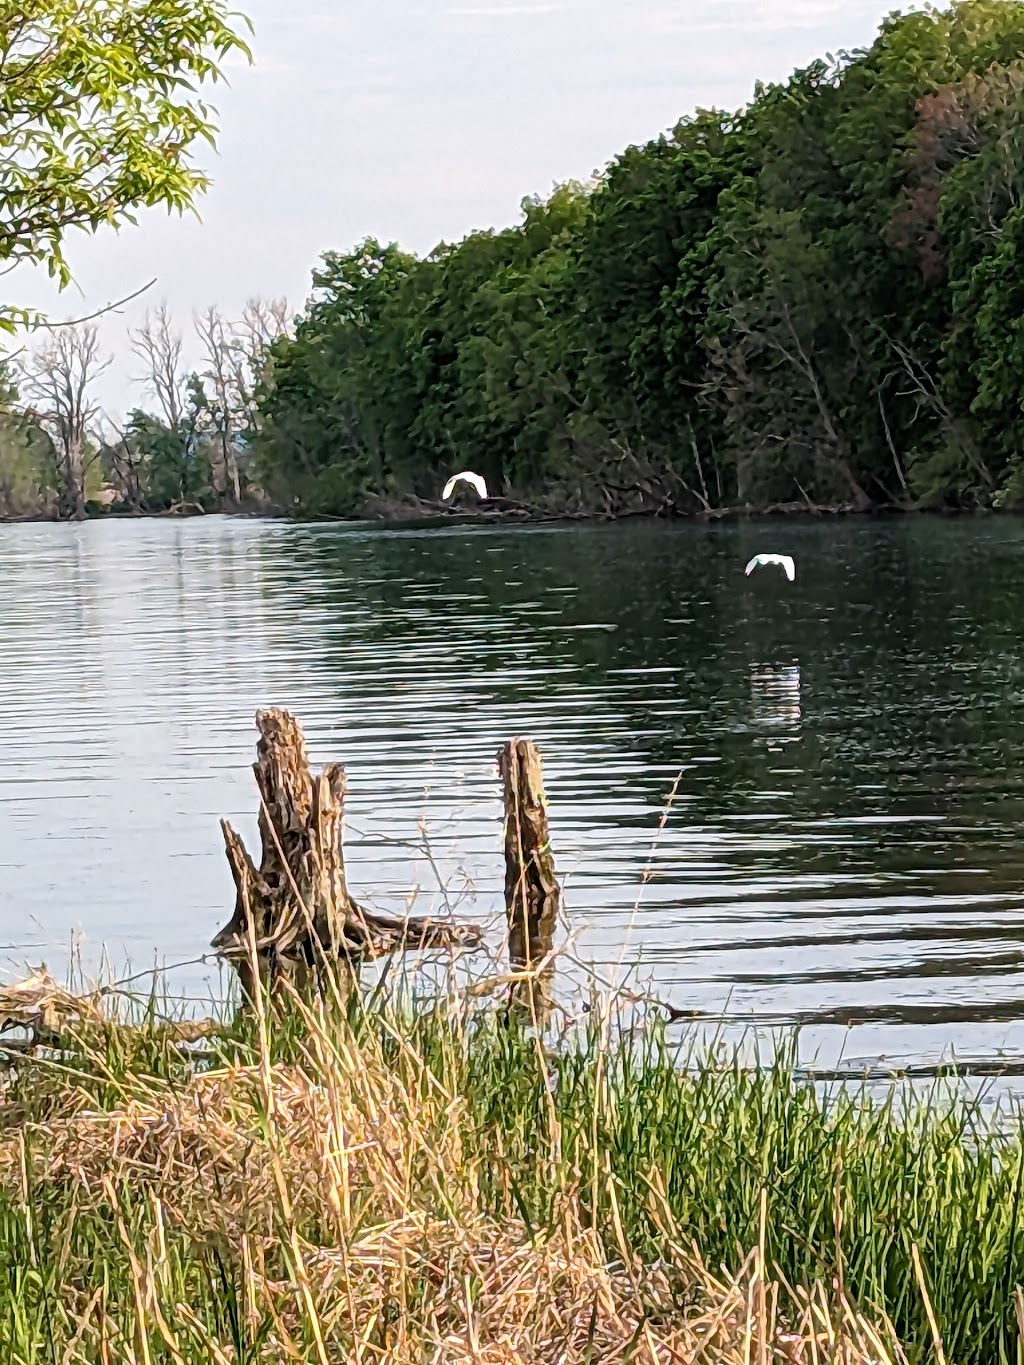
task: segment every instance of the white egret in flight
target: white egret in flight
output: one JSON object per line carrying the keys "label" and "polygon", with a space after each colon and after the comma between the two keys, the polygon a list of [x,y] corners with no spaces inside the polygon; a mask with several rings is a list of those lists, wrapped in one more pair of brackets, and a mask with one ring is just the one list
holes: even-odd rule
{"label": "white egret in flight", "polygon": [[795,564],[793,558],[783,555],[771,553],[759,553],[750,560],[744,571],[746,575],[750,575],[755,568],[770,565],[777,565],[784,570],[789,581],[794,582],[796,573]]}
{"label": "white egret in flight", "polygon": [[457,483],[464,482],[471,484],[476,490],[481,499],[487,499],[488,495],[485,479],[469,470],[458,473],[452,476],[444,487],[442,497],[444,501],[449,500]]}

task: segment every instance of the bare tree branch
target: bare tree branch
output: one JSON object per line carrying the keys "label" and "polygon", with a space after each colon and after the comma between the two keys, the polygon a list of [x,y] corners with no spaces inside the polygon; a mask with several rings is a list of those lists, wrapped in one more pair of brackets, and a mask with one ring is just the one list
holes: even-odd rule
{"label": "bare tree branch", "polygon": [[219,476],[224,487],[230,487],[236,506],[241,502],[241,484],[235,448],[235,440],[239,424],[239,401],[236,376],[236,355],[237,343],[230,328],[216,308],[211,307],[194,319],[195,330],[203,348],[204,368],[201,375],[208,416],[212,427],[211,434],[218,454]]}
{"label": "bare tree branch", "polygon": [[93,312],[80,318],[61,321],[53,321],[43,318],[34,325],[32,330],[54,331],[61,328],[75,328],[120,310],[126,304],[135,300],[155,285],[158,277],[154,277],[148,283],[118,301],[112,302]]}
{"label": "bare tree branch", "polygon": [[175,430],[179,427],[184,413],[186,380],[182,366],[183,339],[181,333],[174,328],[165,303],[152,314],[147,313],[143,326],[130,335],[133,352],[146,365],[146,370],[139,380],[158,403],[163,420],[168,427]]}

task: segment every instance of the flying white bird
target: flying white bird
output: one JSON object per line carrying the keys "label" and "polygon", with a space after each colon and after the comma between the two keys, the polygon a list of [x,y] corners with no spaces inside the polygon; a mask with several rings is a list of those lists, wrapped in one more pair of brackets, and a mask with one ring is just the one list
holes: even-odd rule
{"label": "flying white bird", "polygon": [[480,476],[470,471],[463,471],[452,476],[444,487],[442,497],[445,502],[451,497],[457,483],[464,482],[471,484],[476,490],[481,499],[487,499],[488,495],[485,480]]}
{"label": "flying white bird", "polygon": [[744,571],[749,576],[756,567],[771,565],[777,565],[784,570],[789,581],[794,581],[796,573],[794,560],[788,556],[771,553],[759,553],[750,560]]}

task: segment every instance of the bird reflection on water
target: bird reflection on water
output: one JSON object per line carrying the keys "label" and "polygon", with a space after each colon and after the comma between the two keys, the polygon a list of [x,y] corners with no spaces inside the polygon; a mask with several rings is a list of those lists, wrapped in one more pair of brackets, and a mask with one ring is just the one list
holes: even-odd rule
{"label": "bird reflection on water", "polygon": [[751,665],[751,694],[754,723],[774,728],[798,724],[801,718],[801,678],[799,664],[760,663]]}

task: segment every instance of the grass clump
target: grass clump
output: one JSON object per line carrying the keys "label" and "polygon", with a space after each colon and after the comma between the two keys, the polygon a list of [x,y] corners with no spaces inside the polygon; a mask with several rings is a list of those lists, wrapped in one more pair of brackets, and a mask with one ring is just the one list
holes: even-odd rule
{"label": "grass clump", "polygon": [[412,1006],[378,998],[336,1009],[297,1006],[291,1016],[220,1031],[190,1053],[151,1014],[129,1027],[98,1011],[64,1029],[60,1047],[16,1061],[0,1105],[0,1359],[13,1365],[174,1365],[366,1362],[754,1362],[1021,1361],[1015,1311],[1022,1268],[1020,1131],[998,1132],[962,1103],[901,1108],[843,1092],[826,1100],[783,1060],[753,1071],[715,1055],[686,1067],[655,1025],[617,1038],[598,1022],[551,1052],[514,1015],[437,1001]]}

